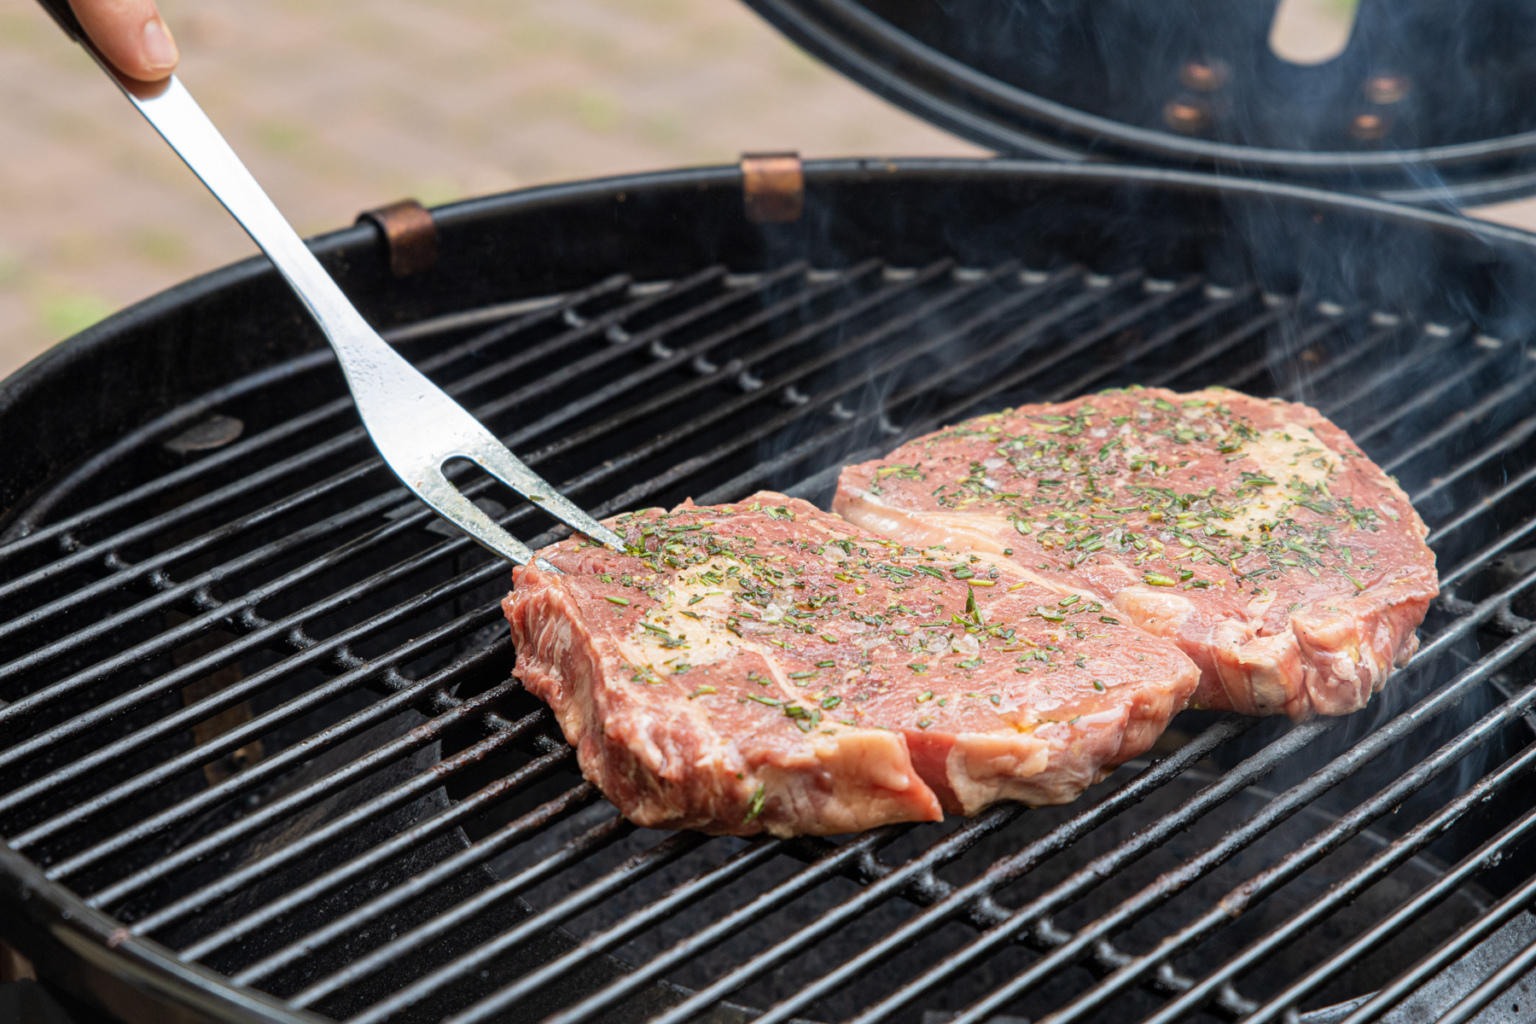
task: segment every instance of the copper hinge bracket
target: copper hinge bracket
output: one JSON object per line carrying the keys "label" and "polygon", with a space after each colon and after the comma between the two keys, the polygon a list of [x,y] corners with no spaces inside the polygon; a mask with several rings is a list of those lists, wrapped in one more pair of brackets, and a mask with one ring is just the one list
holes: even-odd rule
{"label": "copper hinge bracket", "polygon": [[743,181],[744,215],[753,223],[789,223],[799,220],[804,208],[804,177],[802,163],[796,152],[743,154],[740,163]]}
{"label": "copper hinge bracket", "polygon": [[370,222],[378,227],[387,245],[390,270],[395,277],[402,278],[431,268],[437,264],[439,257],[438,233],[432,214],[415,199],[406,199],[360,213],[356,223]]}

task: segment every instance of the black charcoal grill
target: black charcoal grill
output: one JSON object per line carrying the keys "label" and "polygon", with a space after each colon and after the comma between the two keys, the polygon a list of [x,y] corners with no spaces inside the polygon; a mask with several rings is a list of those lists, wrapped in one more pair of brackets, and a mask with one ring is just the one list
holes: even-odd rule
{"label": "black charcoal grill", "polygon": [[[855,161],[806,163],[802,177],[725,167],[542,188],[437,209],[436,263],[424,269],[371,222],[315,241],[323,259],[394,343],[590,510],[732,499],[766,486],[825,501],[839,466],[965,415],[1122,384],[1227,385],[1316,403],[1400,479],[1431,526],[1444,586],[1413,662],[1364,713],[1302,724],[1186,712],[1154,752],[1063,809],[995,808],[978,817],[828,840],[748,841],[633,829],[582,780],[547,711],[508,679],[514,657],[497,606],[508,572],[410,500],[371,454],[328,351],[269,269],[254,259],[189,283],[92,327],[0,386],[0,936],[32,958],[49,989],[83,1020],[103,1008],[122,1021],[635,1023],[1209,1021],[1521,1021],[1536,1018],[1532,764],[1536,607],[1535,239],[1516,232],[1336,194],[1173,172],[996,161]],[[523,538],[546,544],[558,531],[508,492],[466,477],[469,489]]]}

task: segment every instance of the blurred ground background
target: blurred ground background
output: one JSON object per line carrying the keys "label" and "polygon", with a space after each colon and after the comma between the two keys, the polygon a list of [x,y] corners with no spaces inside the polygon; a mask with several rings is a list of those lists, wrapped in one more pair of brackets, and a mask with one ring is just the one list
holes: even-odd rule
{"label": "blurred ground background", "polygon": [[[735,161],[743,150],[797,149],[804,155],[979,155],[981,151],[885,103],[802,54],[734,0],[161,0],[183,53],[182,77],[302,234],[346,226],[358,212],[408,195],[432,203],[541,183],[681,165]],[[78,49],[28,0],[0,0],[0,373],[0,377],[107,313],[201,272],[250,254],[255,248]],[[1500,219],[1536,226],[1532,202],[1499,210]]]}
{"label": "blurred ground background", "polygon": [[[982,152],[873,97],[810,59],[734,0],[162,0],[161,8],[183,50],[182,78],[302,235],[345,226],[361,211],[408,195],[433,203],[540,183],[699,163],[733,162],[743,150],[797,149],[805,156],[857,154],[978,154]],[[101,316],[194,275],[255,252],[253,245],[76,47],[28,0],[0,2],[0,312],[0,377]]]}

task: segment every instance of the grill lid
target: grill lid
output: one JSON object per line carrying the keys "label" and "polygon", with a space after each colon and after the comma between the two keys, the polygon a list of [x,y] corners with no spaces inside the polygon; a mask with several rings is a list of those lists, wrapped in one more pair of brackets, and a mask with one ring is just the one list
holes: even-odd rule
{"label": "grill lid", "polygon": [[1294,2],[1243,4],[1212,0],[1149,4],[1135,0],[1070,3],[1040,0],[746,0],[753,8],[797,43],[867,88],[946,129],[1000,153],[1076,161],[1107,160],[1250,174],[1370,193],[1405,202],[1472,205],[1536,191],[1536,108],[1519,100],[1536,90],[1536,66],[1521,57],[1536,47],[1536,12],[1515,0],[1471,0],[1453,5],[1430,0],[1363,0],[1341,53],[1315,64],[1292,63],[1271,50],[1271,33],[1283,36]]}

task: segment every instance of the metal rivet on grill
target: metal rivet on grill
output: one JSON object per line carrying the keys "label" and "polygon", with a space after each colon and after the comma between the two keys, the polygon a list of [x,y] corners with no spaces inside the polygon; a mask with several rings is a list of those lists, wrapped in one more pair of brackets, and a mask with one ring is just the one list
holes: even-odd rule
{"label": "metal rivet on grill", "polygon": [[1187,88],[1200,92],[1212,92],[1221,88],[1229,81],[1231,73],[1230,67],[1222,60],[1199,60],[1186,62],[1180,69],[1179,80]]}
{"label": "metal rivet on grill", "polygon": [[1389,105],[1397,103],[1406,98],[1410,86],[1409,79],[1402,75],[1394,74],[1378,74],[1367,79],[1363,88],[1366,97],[1370,102],[1380,105]]}
{"label": "metal rivet on grill", "polygon": [[439,262],[439,242],[437,229],[431,213],[415,199],[408,198],[380,207],[365,211],[358,216],[357,223],[370,222],[379,228],[387,247],[390,270],[395,277],[406,277],[434,267]]}
{"label": "metal rivet on grill", "polygon": [[718,370],[718,365],[708,360],[704,355],[700,354],[695,356],[691,364],[694,371],[702,375],[707,375]]}
{"label": "metal rivet on grill", "polygon": [[1174,281],[1162,279],[1148,278],[1142,282],[1142,289],[1147,293],[1156,294],[1167,293],[1173,291],[1176,286]]}
{"label": "metal rivet on grill", "polygon": [[1358,114],[1351,122],[1349,129],[1351,135],[1357,139],[1365,141],[1372,141],[1380,139],[1387,135],[1391,127],[1391,120],[1384,115],[1371,113]]}
{"label": "metal rivet on grill", "polygon": [[836,269],[824,269],[810,268],[805,273],[805,280],[809,283],[821,283],[838,280],[843,276],[844,271]]}
{"label": "metal rivet on grill", "polygon": [[805,404],[809,401],[809,397],[802,393],[798,388],[793,385],[789,385],[780,392],[780,398],[783,403],[787,405],[797,406]]}
{"label": "metal rivet on grill", "polygon": [[903,281],[911,279],[915,277],[917,273],[916,268],[887,266],[882,269],[882,276],[885,281]]}
{"label": "metal rivet on grill", "polygon": [[754,223],[789,223],[800,219],[804,204],[804,175],[799,155],[793,152],[744,154],[740,162],[743,184],[744,213],[747,219]]}
{"label": "metal rivet on grill", "polygon": [[1234,290],[1228,287],[1211,284],[1207,284],[1204,288],[1203,293],[1207,299],[1216,300],[1223,300],[1232,297]]}
{"label": "metal rivet on grill", "polygon": [[878,419],[878,428],[884,433],[892,435],[901,433],[901,428],[894,424],[885,413],[881,413]]}
{"label": "metal rivet on grill", "polygon": [[1183,134],[1194,134],[1204,129],[1210,123],[1210,113],[1204,105],[1197,102],[1182,100],[1172,100],[1164,107],[1164,118],[1169,127]]}
{"label": "metal rivet on grill", "polygon": [[240,437],[244,429],[243,421],[232,416],[214,415],[185,430],[164,442],[163,447],[175,453],[185,455],[193,452],[211,450],[227,445]]}
{"label": "metal rivet on grill", "polygon": [[621,324],[612,324],[604,333],[608,341],[615,344],[622,344],[631,340],[631,335]]}
{"label": "metal rivet on grill", "polygon": [[756,376],[749,371],[743,371],[737,378],[737,384],[743,391],[750,392],[762,388],[763,384],[762,379]]}
{"label": "metal rivet on grill", "polygon": [[856,417],[856,413],[852,410],[848,409],[841,400],[835,402],[831,409],[832,415],[841,420],[850,420]]}
{"label": "metal rivet on grill", "polygon": [[656,359],[665,359],[675,355],[675,350],[668,346],[658,338],[652,340],[648,348],[649,354]]}
{"label": "metal rivet on grill", "polygon": [[575,308],[567,308],[562,314],[563,321],[569,326],[575,328],[579,328],[586,325],[587,321]]}
{"label": "metal rivet on grill", "polygon": [[1431,322],[1425,324],[1423,329],[1426,334],[1436,337],[1449,337],[1453,330],[1447,325]]}
{"label": "metal rivet on grill", "polygon": [[956,267],[952,274],[954,280],[962,282],[972,282],[980,280],[986,276],[987,272],[985,268],[969,267]]}
{"label": "metal rivet on grill", "polygon": [[1480,334],[1475,337],[1474,342],[1477,346],[1487,349],[1497,349],[1502,347],[1503,343],[1500,339],[1484,334]]}
{"label": "metal rivet on grill", "polygon": [[1345,311],[1345,307],[1338,303],[1330,301],[1319,301],[1316,306],[1317,311],[1324,316],[1335,317],[1342,315]]}
{"label": "metal rivet on grill", "polygon": [[1046,282],[1050,276],[1049,272],[1041,270],[1030,270],[1026,269],[1019,272],[1019,280],[1026,285],[1037,285]]}
{"label": "metal rivet on grill", "polygon": [[1382,311],[1371,312],[1370,321],[1375,326],[1387,327],[1398,326],[1401,322],[1401,317],[1395,314]]}
{"label": "metal rivet on grill", "polygon": [[1112,277],[1108,275],[1096,274],[1089,274],[1084,276],[1084,282],[1088,287],[1098,289],[1105,288],[1111,285],[1113,281]]}

